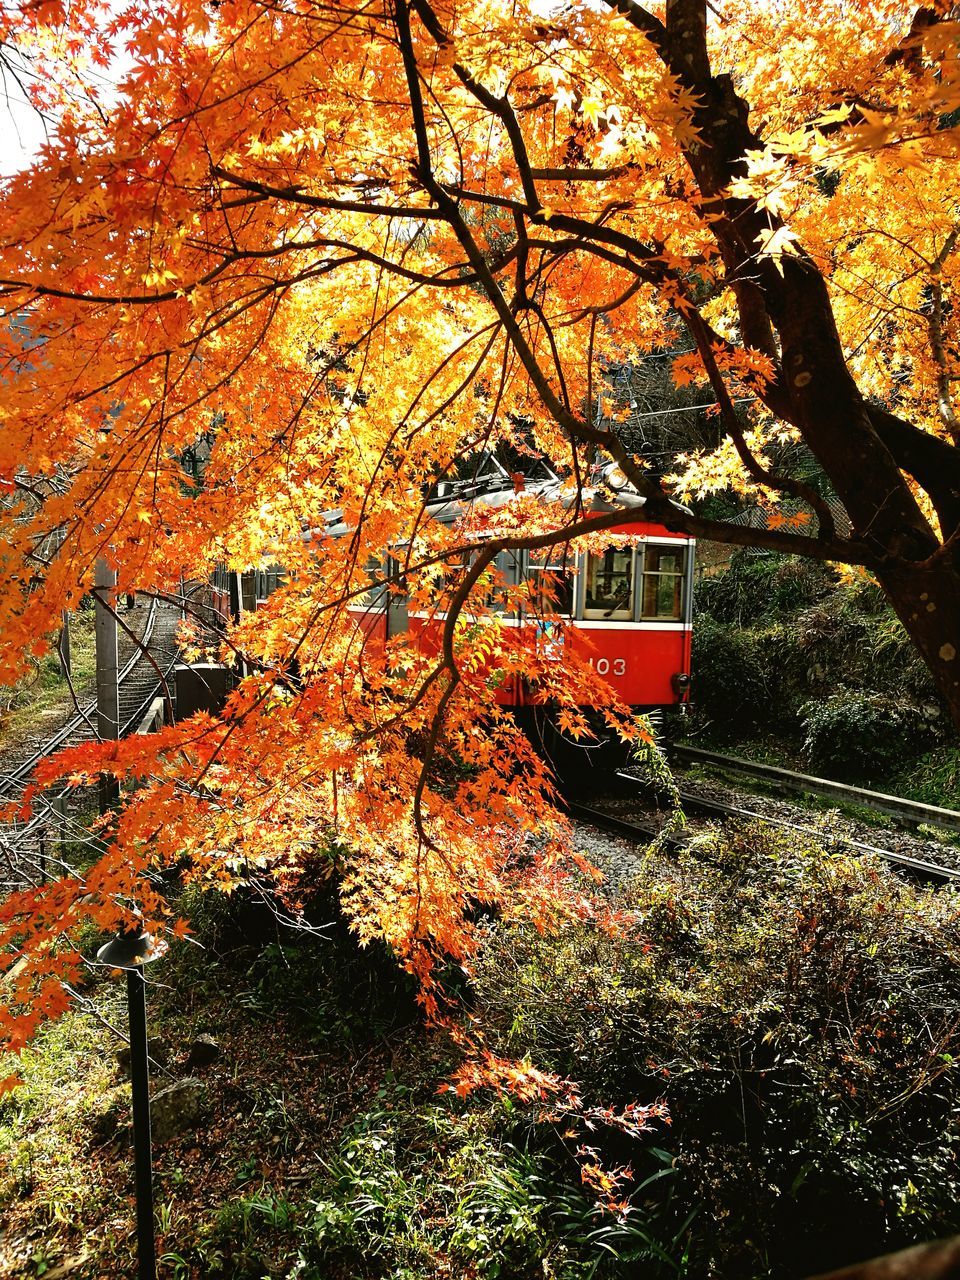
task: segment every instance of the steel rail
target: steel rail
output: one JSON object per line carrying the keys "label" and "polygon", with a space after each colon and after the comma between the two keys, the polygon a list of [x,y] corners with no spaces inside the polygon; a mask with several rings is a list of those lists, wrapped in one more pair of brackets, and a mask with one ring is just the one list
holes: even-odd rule
{"label": "steel rail", "polygon": [[[960,870],[950,868],[843,837],[839,841],[856,852],[878,856],[923,881],[940,884],[960,884]],[[581,820],[630,838],[641,836],[648,843],[658,835],[656,828],[576,802],[567,800],[566,806],[569,813]],[[752,819],[775,825],[823,840],[824,832],[757,812],[713,802],[702,801],[697,797],[681,795],[684,811],[698,810],[716,816]],[[686,844],[682,837],[670,836],[665,843],[667,848],[680,849]]]}
{"label": "steel rail", "polygon": [[179,661],[179,654],[175,648],[165,666],[161,667],[161,676],[154,679],[144,697],[122,724],[120,731],[120,737],[128,736],[131,732],[135,732],[137,727],[156,697],[158,692],[172,674]]}
{"label": "steel rail", "polygon": [[[748,819],[782,827],[821,841],[835,839],[856,852],[876,856],[925,881],[941,884],[960,884],[960,870],[889,850],[847,837],[829,837],[821,830],[741,807],[705,800],[681,791],[679,799],[685,813],[699,813],[715,817]],[[628,837],[643,836],[647,842],[658,834],[654,827],[567,799],[566,806],[572,815]],[[634,776],[620,772],[616,776],[618,781],[628,784],[638,794],[646,790],[643,782]],[[685,843],[683,836],[669,836],[667,842],[668,847],[683,848]]]}
{"label": "steel rail", "polygon": [[833,837],[825,834],[822,830],[741,807],[727,805],[714,801],[708,801],[681,791],[680,802],[685,812],[699,811],[704,814],[725,817],[745,818],[778,826],[821,840],[827,839],[835,840],[857,852],[878,856],[922,879],[940,883],[960,883],[960,869],[950,868],[889,850],[844,836]]}
{"label": "steel rail", "polygon": [[773,783],[780,789],[797,794],[817,795],[877,811],[908,827],[915,827],[922,824],[960,832],[960,811],[939,807],[773,766],[760,764],[737,757],[685,746],[670,746],[667,753],[676,760],[703,764]]}
{"label": "steel rail", "polygon": [[[608,813],[577,801],[566,799],[564,805],[568,813],[582,821],[588,822],[629,838],[634,839],[638,835],[643,835],[648,842],[652,842],[660,833],[653,824],[648,825]],[[681,838],[672,835],[667,837],[664,843],[667,849],[677,849],[682,847],[684,842]]]}

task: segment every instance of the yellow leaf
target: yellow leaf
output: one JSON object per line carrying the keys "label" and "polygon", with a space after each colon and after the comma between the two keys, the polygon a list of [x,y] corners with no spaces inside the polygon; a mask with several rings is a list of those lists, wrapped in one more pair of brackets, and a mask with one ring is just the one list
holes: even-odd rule
{"label": "yellow leaf", "polygon": [[592,125],[595,130],[599,130],[599,122],[600,118],[603,113],[603,105],[600,99],[592,95],[584,98],[581,104],[581,113],[588,122]]}
{"label": "yellow leaf", "polygon": [[798,251],[793,245],[799,238],[787,225],[779,228],[761,231],[758,237],[760,246],[758,257],[762,258],[769,257],[778,272],[783,275],[782,259],[784,254],[790,254],[796,256]]}

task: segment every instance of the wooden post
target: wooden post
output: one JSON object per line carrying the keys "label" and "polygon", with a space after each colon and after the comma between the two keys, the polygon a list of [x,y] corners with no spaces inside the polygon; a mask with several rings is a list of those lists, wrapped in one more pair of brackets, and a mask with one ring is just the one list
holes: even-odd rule
{"label": "wooden post", "polygon": [[65,677],[70,678],[72,674],[71,638],[70,629],[70,612],[65,610],[62,614],[62,624],[58,640],[58,655],[62,671]]}
{"label": "wooden post", "polygon": [[127,967],[128,1002],[131,1060],[131,1071],[138,1254],[138,1280],[156,1280],[156,1251],[154,1223],[149,1087],[149,1068],[145,983],[142,965]]}
{"label": "wooden post", "polygon": [[[116,618],[114,614],[116,575],[103,559],[98,559],[95,569],[95,636],[97,707],[97,729],[100,740],[116,740],[119,736],[118,642]],[[108,809],[117,797],[116,783],[102,775],[100,787],[100,811]]]}

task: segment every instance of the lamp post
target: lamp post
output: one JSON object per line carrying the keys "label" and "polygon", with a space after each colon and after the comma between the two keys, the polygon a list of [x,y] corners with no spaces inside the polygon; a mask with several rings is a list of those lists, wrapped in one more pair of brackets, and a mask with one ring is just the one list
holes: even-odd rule
{"label": "lamp post", "polygon": [[156,1255],[154,1229],[149,1093],[149,1076],[145,981],[142,966],[161,957],[167,951],[167,944],[140,930],[132,930],[120,934],[97,951],[97,963],[126,971],[127,984],[135,1173],[138,1267],[139,1280],[156,1280]]}

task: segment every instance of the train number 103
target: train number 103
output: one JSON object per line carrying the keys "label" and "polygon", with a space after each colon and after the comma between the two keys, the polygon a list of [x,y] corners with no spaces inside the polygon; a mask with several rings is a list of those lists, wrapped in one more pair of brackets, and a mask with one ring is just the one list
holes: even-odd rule
{"label": "train number 103", "polygon": [[609,659],[605,657],[595,658],[591,657],[587,660],[600,676],[612,675],[617,678],[626,675],[626,660],[622,658]]}

